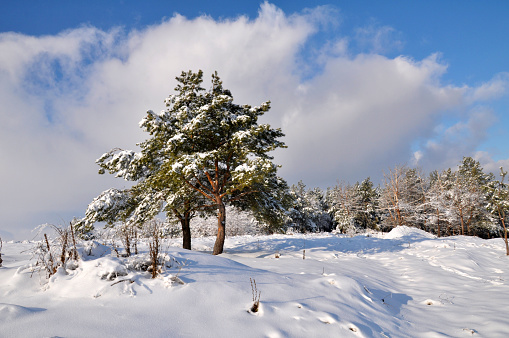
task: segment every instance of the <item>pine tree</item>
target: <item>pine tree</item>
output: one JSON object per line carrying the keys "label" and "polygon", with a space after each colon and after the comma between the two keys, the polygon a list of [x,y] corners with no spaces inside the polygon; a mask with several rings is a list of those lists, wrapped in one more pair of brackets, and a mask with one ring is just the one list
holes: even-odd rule
{"label": "pine tree", "polygon": [[499,221],[502,226],[503,230],[503,234],[506,248],[506,255],[509,255],[509,248],[507,228],[506,224],[507,218],[509,211],[509,187],[504,181],[508,171],[504,171],[502,167],[500,167],[501,172],[500,175],[501,177],[499,181],[494,180],[488,183],[487,187],[488,195],[487,202],[488,200],[487,210],[493,214]]}
{"label": "pine tree", "polygon": [[332,231],[333,225],[333,216],[330,211],[330,207],[323,191],[317,187],[313,189],[307,189],[305,185],[301,180],[298,184],[291,187],[291,195],[293,202],[291,205],[289,214],[290,222],[293,223],[293,227],[298,229],[298,231],[303,232]]}
{"label": "pine tree", "polygon": [[406,217],[405,221],[408,226],[412,226],[420,228],[425,228],[426,219],[425,214],[425,210],[427,183],[422,177],[422,173],[417,168],[410,168],[406,170],[403,181],[403,186],[401,198],[405,207],[404,212]]}
{"label": "pine tree", "polygon": [[356,191],[355,187],[344,183],[339,183],[331,189],[328,190],[327,197],[329,208],[329,212],[331,213],[336,224],[336,230],[342,233],[355,233],[356,229],[354,220],[356,212],[357,201],[356,196]]}
{"label": "pine tree", "polygon": [[449,226],[450,224],[448,217],[448,210],[450,210],[449,201],[446,194],[447,188],[447,177],[450,176],[450,168],[449,170],[441,174],[437,171],[433,171],[430,175],[429,182],[429,188],[425,192],[425,202],[424,209],[427,215],[428,226],[434,228],[438,237],[441,237],[443,228]]}
{"label": "pine tree", "polygon": [[198,196],[193,196],[194,192],[182,186],[170,185],[166,182],[157,180],[158,175],[154,175],[145,169],[142,174],[136,174],[136,167],[140,168],[138,161],[142,158],[141,153],[126,160],[126,151],[115,149],[99,158],[98,162],[101,166],[100,173],[104,173],[106,168],[110,173],[117,173],[117,177],[122,177],[128,180],[140,181],[130,189],[120,190],[113,188],[104,191],[90,203],[86,210],[85,217],[77,223],[77,229],[81,232],[91,231],[95,222],[106,222],[110,227],[118,222],[122,223],[122,227],[135,232],[134,227],[138,227],[151,220],[164,210],[168,218],[172,219],[176,218],[181,223],[183,238],[183,248],[191,250],[191,242],[190,221],[200,209],[203,202]]}
{"label": "pine tree", "polygon": [[[240,199],[232,198],[232,205],[241,210],[251,212],[259,222],[264,224],[264,230],[269,233],[281,232],[285,232],[290,218],[289,211],[293,201],[287,182],[273,173],[267,176],[263,182],[256,184],[252,186],[253,193],[244,196]],[[241,194],[241,191],[236,194]]]}
{"label": "pine tree", "polygon": [[291,185],[290,192],[292,203],[289,213],[290,222],[292,223],[292,227],[303,233],[307,231],[314,231],[313,225],[310,220],[307,213],[310,210],[308,206],[308,202],[306,198],[306,185],[302,181],[298,181],[297,185]]}
{"label": "pine tree", "polygon": [[379,199],[380,195],[378,189],[374,187],[374,186],[369,176],[360,183],[357,182],[354,187],[355,213],[354,219],[356,224],[362,228],[367,229],[378,229],[379,219],[377,213]]}
{"label": "pine tree", "polygon": [[452,174],[449,178],[453,182],[449,182],[448,197],[450,201],[452,221],[459,225],[461,235],[471,234],[471,228],[476,225],[483,223],[485,214],[485,187],[492,178],[492,176],[485,174],[479,162],[469,157],[464,157],[462,162],[457,171]]}
{"label": "pine tree", "polygon": [[333,218],[329,212],[329,207],[323,190],[318,187],[308,190],[306,194],[306,198],[308,202],[309,210],[309,216],[312,220],[312,221],[316,226],[316,231],[325,231],[329,232],[332,231],[333,222]]}
{"label": "pine tree", "polygon": [[[147,211],[164,210],[182,221],[184,237],[188,228],[183,226],[196,211],[213,210],[217,213],[217,237],[212,254],[219,254],[223,252],[225,236],[226,203],[237,203],[246,207],[252,207],[260,217],[274,217],[277,201],[260,201],[261,198],[282,195],[281,191],[274,193],[269,190],[276,188],[284,190],[285,184],[276,174],[277,168],[268,153],[286,145],[277,139],[285,135],[278,129],[272,129],[268,124],[258,124],[258,118],[270,109],[270,101],[258,107],[234,104],[231,92],[224,88],[217,73],[212,75],[212,86],[210,90],[202,89],[203,73],[189,71],[176,78],[178,84],[174,93],[165,100],[166,109],[157,114],[150,110],[139,126],[151,136],[140,144],[141,153],[114,150],[104,155],[97,161],[101,168],[100,173],[108,172],[139,183],[132,189],[141,201],[146,201]],[[158,197],[153,201],[145,198],[152,195]],[[263,210],[264,205],[272,207],[272,211]],[[141,210],[139,203],[136,210]]]}

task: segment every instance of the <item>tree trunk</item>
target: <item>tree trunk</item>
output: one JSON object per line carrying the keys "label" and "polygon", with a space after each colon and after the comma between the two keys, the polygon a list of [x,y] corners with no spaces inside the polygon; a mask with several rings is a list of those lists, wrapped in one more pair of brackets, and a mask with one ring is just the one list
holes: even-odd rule
{"label": "tree trunk", "polygon": [[505,224],[505,223],[506,222],[502,221],[504,229],[504,237],[506,248],[506,255],[509,256],[509,248],[508,237],[507,230]]}
{"label": "tree trunk", "polygon": [[181,226],[182,226],[183,242],[183,248],[186,249],[191,250],[191,236],[190,223],[190,219],[189,214],[185,214],[184,217],[180,218]]}
{"label": "tree trunk", "polygon": [[398,224],[396,225],[401,226],[403,225],[403,222],[400,207],[399,209],[399,205],[396,210],[397,214],[397,220]]}
{"label": "tree trunk", "polygon": [[502,223],[504,231],[504,238],[506,249],[506,255],[509,256],[509,247],[507,229],[505,223],[505,212],[501,211],[499,206],[498,211],[499,217]]}
{"label": "tree trunk", "polygon": [[439,209],[437,209],[437,227],[438,237],[442,237],[440,235],[441,231],[440,220],[440,216]]}
{"label": "tree trunk", "polygon": [[461,235],[464,235],[464,222],[462,209],[461,208],[459,209],[460,213],[460,217],[461,231]]}
{"label": "tree trunk", "polygon": [[213,251],[213,255],[217,255],[222,253],[223,251],[224,244],[225,240],[225,230],[226,212],[224,203],[221,201],[219,201],[218,206],[218,230],[216,239]]}
{"label": "tree trunk", "polygon": [[466,232],[468,236],[469,235],[471,234],[470,227],[471,222],[473,218],[473,209],[471,209],[470,212],[469,217],[466,223],[467,227],[467,228]]}
{"label": "tree trunk", "polygon": [[125,232],[125,248],[127,256],[130,257],[131,255],[131,246],[129,234],[129,228],[128,230],[126,225]]}

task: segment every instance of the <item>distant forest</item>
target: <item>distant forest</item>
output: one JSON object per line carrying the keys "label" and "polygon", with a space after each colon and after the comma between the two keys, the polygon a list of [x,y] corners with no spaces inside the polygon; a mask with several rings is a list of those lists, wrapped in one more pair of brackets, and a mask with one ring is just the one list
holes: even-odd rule
{"label": "distant forest", "polygon": [[397,226],[405,225],[421,229],[439,236],[462,235],[470,235],[485,238],[502,237],[505,229],[505,215],[509,205],[508,186],[504,183],[505,173],[501,167],[501,177],[497,179],[493,174],[484,173],[480,163],[469,157],[464,157],[457,170],[448,169],[442,172],[434,171],[425,176],[419,169],[403,166],[397,166],[384,174],[384,183],[380,186],[375,186],[369,178],[354,184],[340,183],[324,191],[319,188],[308,189],[302,181],[290,187],[290,193],[293,198],[293,205],[289,211],[289,220],[286,225],[300,232],[315,231],[329,231],[336,230],[342,233],[354,233],[368,229],[387,231]]}

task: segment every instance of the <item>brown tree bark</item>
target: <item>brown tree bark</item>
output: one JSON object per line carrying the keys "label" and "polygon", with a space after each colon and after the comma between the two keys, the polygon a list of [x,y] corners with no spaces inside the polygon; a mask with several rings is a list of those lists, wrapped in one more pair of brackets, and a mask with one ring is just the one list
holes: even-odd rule
{"label": "brown tree bark", "polygon": [[190,219],[189,214],[185,214],[184,217],[180,218],[180,222],[182,227],[183,241],[183,248],[189,250],[191,250],[191,236],[190,223]]}
{"label": "brown tree bark", "polygon": [[391,221],[393,226],[401,226],[405,224],[404,216],[401,211],[400,206],[400,201],[401,193],[400,189],[401,181],[403,177],[405,169],[404,167],[395,167],[394,170],[389,169],[389,174],[384,173],[385,181],[385,186],[389,191],[388,201],[387,205]]}
{"label": "brown tree bark", "polygon": [[498,211],[499,217],[502,223],[504,231],[504,238],[506,249],[506,255],[509,256],[509,247],[507,229],[505,223],[505,212],[500,210],[500,206],[498,209]]}
{"label": "brown tree bark", "polygon": [[124,236],[125,244],[125,248],[127,256],[130,257],[131,255],[131,248],[130,237],[129,230],[126,225]]}
{"label": "brown tree bark", "polygon": [[182,230],[183,242],[183,248],[191,251],[191,239],[190,220],[194,217],[193,213],[195,209],[194,210],[189,199],[184,202],[184,207],[180,213],[178,209],[173,209],[174,215],[179,219],[181,226]]}
{"label": "brown tree bark", "polygon": [[218,231],[213,251],[213,255],[217,255],[222,253],[223,251],[224,244],[225,240],[225,229],[226,215],[226,211],[224,203],[220,200],[218,203]]}
{"label": "brown tree bark", "polygon": [[464,235],[464,225],[463,212],[462,208],[459,208],[460,216],[461,233],[461,235]]}
{"label": "brown tree bark", "polygon": [[440,215],[438,207],[437,209],[437,231],[438,237],[441,237],[441,232],[440,219]]}

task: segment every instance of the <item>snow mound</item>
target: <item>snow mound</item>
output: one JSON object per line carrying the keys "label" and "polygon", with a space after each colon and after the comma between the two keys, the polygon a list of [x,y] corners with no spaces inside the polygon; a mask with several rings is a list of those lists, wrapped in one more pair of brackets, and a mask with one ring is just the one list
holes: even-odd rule
{"label": "snow mound", "polygon": [[[137,267],[146,264],[149,248],[145,240],[138,243],[139,256],[120,257],[99,243],[84,243],[77,248],[86,253],[73,269],[60,268],[48,281],[45,272],[33,273],[29,248],[35,244],[3,243],[4,266],[0,270],[0,337],[140,337],[149,332],[152,336],[167,337],[299,337],[307,336],[328,337],[505,337],[509,331],[506,308],[509,301],[509,267],[502,238],[487,240],[464,236],[435,238],[415,228],[399,227],[385,235],[356,236],[324,234],[306,234],[229,237],[225,243],[225,253],[215,257],[207,253],[180,249],[181,239],[165,239],[162,244],[165,264],[157,278],[152,279],[150,273]],[[211,238],[193,238],[195,247],[210,247]],[[260,308],[256,314],[249,312],[259,291]]]}
{"label": "snow mound", "polygon": [[92,242],[87,242],[84,247],[81,251],[81,255],[84,259],[88,258],[92,259],[98,257],[103,257],[111,254],[111,248],[96,241],[90,241]]}
{"label": "snow mound", "polygon": [[9,321],[23,317],[27,315],[30,315],[37,312],[43,311],[46,309],[38,308],[30,308],[17,305],[14,304],[0,303],[0,323],[3,321]]}
{"label": "snow mound", "polygon": [[413,227],[403,226],[398,226],[392,229],[389,233],[384,236],[384,238],[389,239],[417,240],[434,239],[435,236],[422,230]]}
{"label": "snow mound", "polygon": [[119,258],[113,257],[104,257],[97,260],[96,266],[98,269],[97,276],[104,280],[108,280],[110,281],[118,277],[123,276],[127,276],[128,272],[127,268],[124,264]]}

